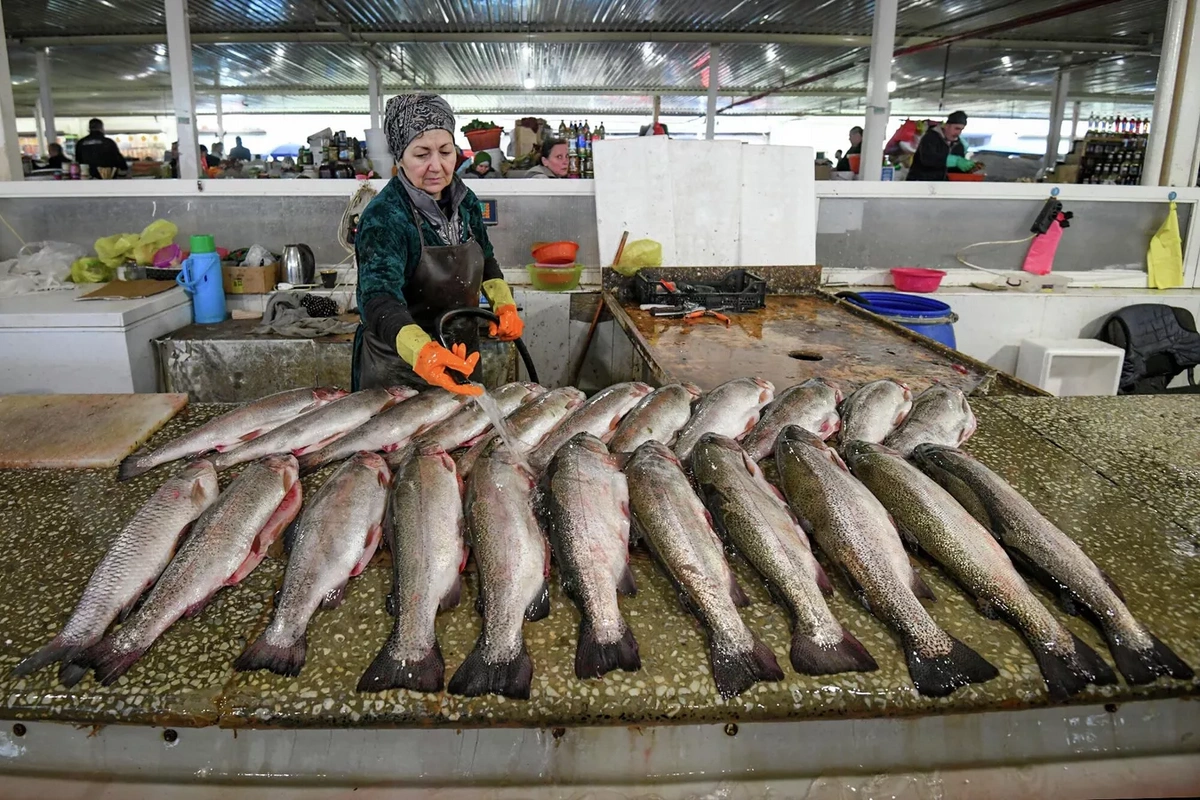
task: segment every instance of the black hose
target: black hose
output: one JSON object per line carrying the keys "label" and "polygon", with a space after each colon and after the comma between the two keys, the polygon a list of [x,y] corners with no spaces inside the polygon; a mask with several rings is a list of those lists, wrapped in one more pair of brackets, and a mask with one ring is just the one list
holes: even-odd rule
{"label": "black hose", "polygon": [[[435,337],[443,347],[450,347],[443,335],[443,324],[456,317],[463,316],[472,316],[498,324],[500,320],[498,316],[486,310],[470,307],[463,307],[446,311],[436,319],[434,325]],[[530,381],[534,383],[539,383],[538,375],[529,351],[521,338],[516,338],[513,342],[524,364]]]}

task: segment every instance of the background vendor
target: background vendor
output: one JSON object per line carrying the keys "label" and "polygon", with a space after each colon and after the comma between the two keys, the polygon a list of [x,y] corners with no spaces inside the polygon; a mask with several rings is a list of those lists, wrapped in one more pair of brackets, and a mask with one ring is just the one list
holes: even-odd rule
{"label": "background vendor", "polygon": [[967,115],[962,110],[951,113],[944,124],[931,126],[921,138],[913,157],[907,180],[918,181],[947,181],[949,171],[969,173],[983,166],[966,158],[966,150],[960,136],[967,123]]}
{"label": "background vendor", "polygon": [[492,163],[492,157],[487,151],[476,152],[469,168],[462,173],[462,178],[498,178],[502,177],[501,173],[496,169]]}
{"label": "background vendor", "polygon": [[546,179],[566,178],[568,174],[569,164],[568,143],[561,139],[548,139],[543,142],[540,151],[540,164],[527,171],[525,178]]}
{"label": "background vendor", "polygon": [[444,329],[450,350],[433,340],[435,319],[452,308],[477,307],[481,288],[501,322],[491,325],[489,334],[506,342],[520,337],[524,327],[487,236],[478,199],[454,173],[457,157],[453,136],[454,118],[448,103],[438,95],[395,96],[387,102],[384,125],[388,146],[400,169],[363,212],[355,243],[358,268],[358,305],[362,319],[355,335],[352,375],[353,389],[397,385],[438,386],[464,394],[480,394],[478,387],[457,382],[466,376],[478,380],[478,319],[465,317],[453,321]]}

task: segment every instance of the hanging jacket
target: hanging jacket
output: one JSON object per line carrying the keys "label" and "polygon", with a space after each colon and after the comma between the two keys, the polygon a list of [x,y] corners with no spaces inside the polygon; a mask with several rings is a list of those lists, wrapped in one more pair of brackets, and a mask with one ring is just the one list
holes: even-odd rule
{"label": "hanging jacket", "polygon": [[1125,354],[1119,386],[1119,394],[1163,393],[1168,383],[1182,371],[1188,370],[1191,383],[1191,370],[1200,363],[1200,334],[1196,330],[1194,320],[1188,310],[1161,304],[1138,304],[1123,308],[1111,315],[1104,325],[1098,338],[1124,349]]}

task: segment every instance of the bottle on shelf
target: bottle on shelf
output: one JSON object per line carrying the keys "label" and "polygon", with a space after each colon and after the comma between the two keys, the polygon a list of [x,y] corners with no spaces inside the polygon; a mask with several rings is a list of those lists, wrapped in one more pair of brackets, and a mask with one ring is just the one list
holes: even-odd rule
{"label": "bottle on shelf", "polygon": [[603,121],[601,121],[595,133],[595,139],[604,140],[606,136],[606,133]]}

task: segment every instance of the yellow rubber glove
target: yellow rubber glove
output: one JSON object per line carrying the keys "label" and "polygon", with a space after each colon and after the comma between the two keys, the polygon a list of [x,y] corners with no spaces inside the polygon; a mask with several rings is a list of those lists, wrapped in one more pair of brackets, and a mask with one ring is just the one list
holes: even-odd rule
{"label": "yellow rubber glove", "polygon": [[509,287],[503,279],[492,279],[483,283],[482,288],[489,300],[493,311],[500,319],[499,323],[491,323],[489,327],[489,335],[502,341],[511,341],[521,337],[523,333],[523,322],[518,315],[515,301]]}
{"label": "yellow rubber glove", "polygon": [[415,366],[419,354],[422,348],[433,340],[419,325],[411,324],[402,328],[396,338],[395,344],[398,355],[410,366]]}

